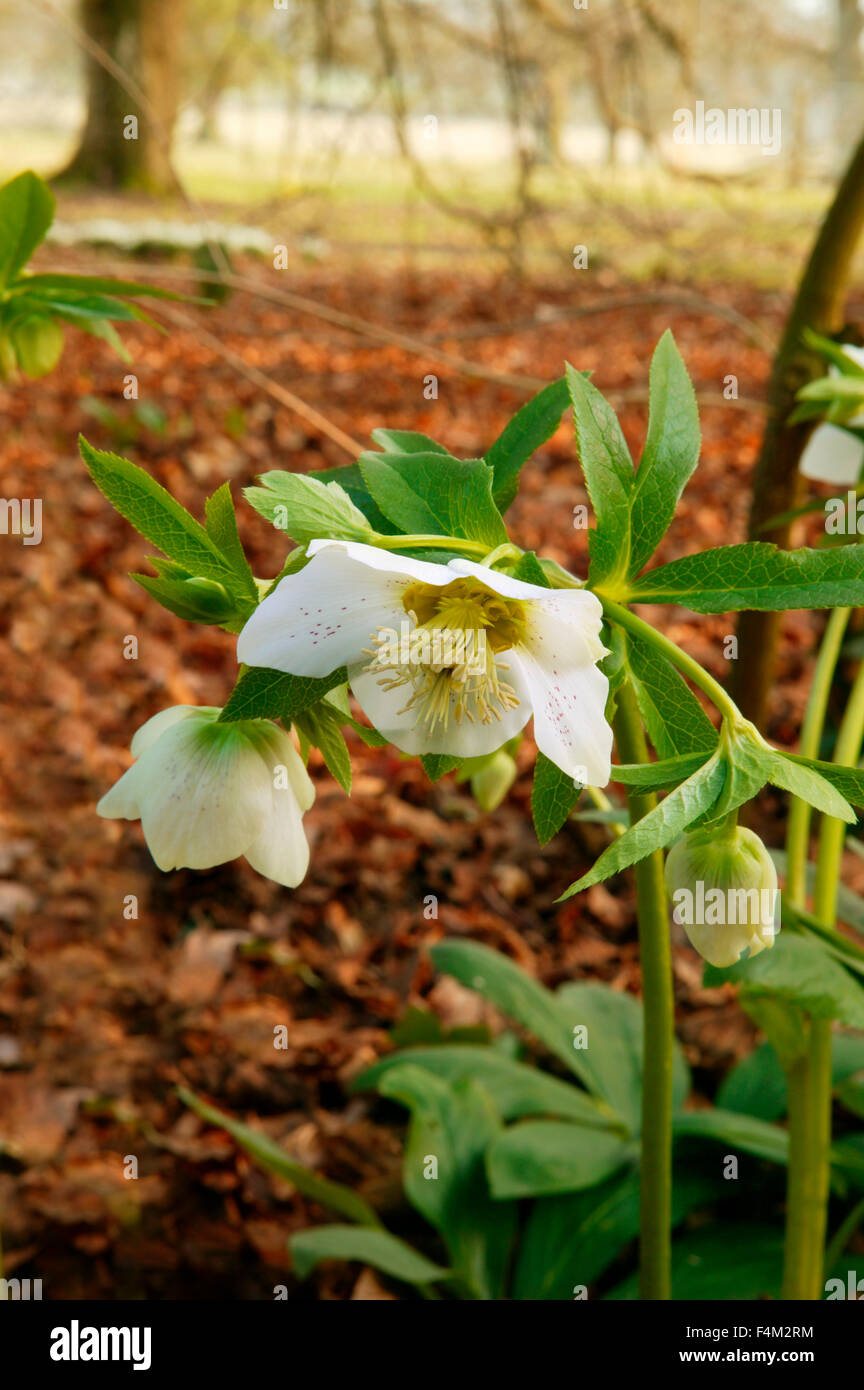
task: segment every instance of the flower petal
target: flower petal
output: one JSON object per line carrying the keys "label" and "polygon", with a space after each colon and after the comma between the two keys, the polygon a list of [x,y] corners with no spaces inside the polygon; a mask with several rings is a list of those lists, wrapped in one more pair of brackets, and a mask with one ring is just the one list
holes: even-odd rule
{"label": "flower petal", "polygon": [[451,719],[446,728],[438,726],[433,730],[417,722],[417,709],[403,710],[412,693],[409,684],[386,690],[379,684],[380,673],[369,673],[362,664],[349,670],[349,679],[354,696],[374,727],[397,748],[409,754],[445,754],[467,758],[495,751],[523,728],[531,714],[531,705],[520,668],[511,661],[514,652],[503,652],[497,662],[503,680],[513,686],[519,698],[519,704],[503,712],[500,720],[494,719],[487,723]]}
{"label": "flower petal", "polygon": [[184,721],[168,729],[156,743],[142,755],[134,770],[138,772],[137,789],[145,838],[155,861],[163,871],[183,866],[201,870],[239,857],[259,836],[273,810],[273,784],[270,769],[258,750],[238,731],[231,730],[231,725],[204,727]]}
{"label": "flower petal", "polygon": [[807,443],[800,460],[799,468],[802,475],[812,480],[851,487],[858,482],[864,460],[864,443],[848,431],[824,422],[814,430]]}
{"label": "flower petal", "polygon": [[581,591],[555,592],[554,603],[532,605],[526,637],[515,651],[507,654],[512,666],[520,663],[534,712],[534,735],[538,748],[570,777],[587,778],[587,785],[605,786],[611,776],[612,731],[604,716],[609,683],[595,663],[605,652],[597,634],[599,619],[591,607],[568,605],[565,611],[556,602],[562,598],[595,597]]}
{"label": "flower petal", "polygon": [[274,791],[274,809],[257,839],[246,849],[245,856],[251,867],[264,876],[286,887],[293,888],[302,881],[308,868],[310,856],[309,846],[303,829],[302,814],[292,787]]}
{"label": "flower petal", "polygon": [[186,705],[177,705],[162,710],[142,724],[132,738],[130,749],[133,757],[137,759],[170,727],[183,719],[204,713],[217,717],[220,712],[219,707],[202,707]]}
{"label": "flower petal", "polygon": [[[262,601],[242,630],[238,640],[237,661],[309,677],[322,677],[343,665],[359,661],[375,632],[383,628],[397,629],[406,616],[401,597],[414,572],[400,568],[373,566],[349,551],[371,551],[377,557],[381,556],[373,547],[334,544],[320,548],[304,569],[283,579],[273,593]],[[424,566],[446,576],[445,566]]]}

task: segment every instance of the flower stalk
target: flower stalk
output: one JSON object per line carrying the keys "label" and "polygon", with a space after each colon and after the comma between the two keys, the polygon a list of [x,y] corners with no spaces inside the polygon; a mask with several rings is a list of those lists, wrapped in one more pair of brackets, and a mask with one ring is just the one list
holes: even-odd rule
{"label": "flower stalk", "polygon": [[[647,1300],[669,1300],[670,1294],[671,1152],[674,1049],[674,1009],[670,938],[662,851],[657,851],[635,865],[643,988],[643,1068],[640,1213],[640,1298]],[[619,755],[626,762],[648,762],[646,739],[633,689],[627,684],[619,692],[614,728]],[[629,791],[628,807],[633,825],[656,806],[656,795]]]}

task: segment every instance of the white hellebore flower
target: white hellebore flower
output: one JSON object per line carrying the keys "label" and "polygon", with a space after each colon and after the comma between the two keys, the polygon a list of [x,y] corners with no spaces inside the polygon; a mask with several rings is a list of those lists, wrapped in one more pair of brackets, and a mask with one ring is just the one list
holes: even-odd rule
{"label": "white hellebore flower", "polygon": [[307,677],[324,677],[344,664],[356,699],[375,728],[398,748],[409,754],[447,754],[467,758],[493,752],[521,730],[532,714],[537,747],[569,776],[595,786],[609,781],[612,735],[604,713],[609,683],[596,664],[607,653],[599,638],[602,610],[598,598],[584,589],[548,590],[461,558],[440,565],[390,553],[365,544],[321,539],[309,544],[310,563],[284,578],[253,614],[238,637],[238,661]]}
{"label": "white hellebore flower", "polygon": [[130,749],[136,760],[98,804],[97,812],[106,818],[141,819],[145,840],[158,867],[164,871],[180,867],[205,869],[244,855],[254,870],[286,887],[296,886],[305,876],[310,854],[302,824],[302,813],[312,805],[315,790],[289,735],[270,721],[260,719],[218,723],[218,707],[173,706],[152,717],[134,735]]}
{"label": "white hellebore flower", "polygon": [[[864,443],[848,430],[830,423],[820,423],[809,438],[801,457],[799,467],[801,474],[808,479],[840,486],[853,487],[859,480],[864,462]],[[860,365],[864,367],[864,348],[848,344],[842,344],[843,351]],[[847,423],[854,428],[864,427],[864,413],[858,412]],[[830,375],[838,375],[838,369],[832,365]]]}

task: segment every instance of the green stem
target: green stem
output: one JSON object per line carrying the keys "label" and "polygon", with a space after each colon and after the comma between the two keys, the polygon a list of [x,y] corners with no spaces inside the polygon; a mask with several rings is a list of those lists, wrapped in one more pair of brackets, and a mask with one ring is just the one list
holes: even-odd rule
{"label": "green stem", "polygon": [[723,715],[738,723],[742,722],[742,716],[734,702],[722,686],[696,661],[670,640],[628,609],[598,594],[603,606],[604,613],[609,620],[647,642],[663,655],[708,696]]}
{"label": "green stem", "polygon": [[[643,989],[643,1065],[640,1214],[641,1220],[640,1259],[640,1298],[663,1301],[670,1298],[671,1136],[674,1048],[674,1000],[672,984],[671,951],[662,851],[656,851],[635,866]],[[620,689],[614,725],[618,750],[623,762],[648,762],[648,749],[634,693],[628,684]],[[656,795],[632,790],[626,795],[632,825],[656,806]]]}
{"label": "green stem", "polygon": [[[832,1084],[832,1032],[831,1019],[810,1018],[807,1049],[789,1069],[789,1124],[790,1142],[786,1242],[784,1264],[783,1298],[818,1301],[823,1295],[825,1241],[830,1177],[831,1104]],[[846,824],[836,817],[822,816],[813,900],[813,916],[827,927],[834,927]],[[838,736],[833,760],[840,765],[857,766],[864,740],[864,663],[860,664]],[[818,743],[833,666],[820,652],[817,697],[822,704],[821,718],[814,718],[806,735]],[[791,895],[800,905],[806,892],[806,829],[802,849],[800,839],[793,846],[796,856]],[[826,631],[825,644],[835,647],[834,666],[842,637],[841,618]]]}
{"label": "green stem", "polygon": [[[830,691],[843,639],[852,610],[848,608],[833,609],[826,626],[814,672],[808,705],[802,727],[799,748],[800,755],[811,758],[818,757]],[[812,808],[808,802],[793,796],[790,806],[786,839],[787,861],[787,877],[786,892],[791,904],[806,907],[806,877]]]}
{"label": "green stem", "polygon": [[486,543],[459,538],[437,535],[415,534],[411,535],[377,535],[374,541],[375,547],[387,550],[416,549],[442,549],[463,551],[467,554],[476,555],[483,559],[489,554],[490,547]]}

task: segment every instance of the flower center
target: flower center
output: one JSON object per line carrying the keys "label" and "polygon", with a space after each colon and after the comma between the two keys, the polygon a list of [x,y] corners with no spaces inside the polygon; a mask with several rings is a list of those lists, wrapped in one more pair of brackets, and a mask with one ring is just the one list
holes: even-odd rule
{"label": "flower center", "polygon": [[424,724],[431,733],[448,728],[449,720],[487,723],[501,719],[507,710],[520,704],[515,689],[501,677],[508,667],[497,660],[498,654],[514,646],[526,630],[525,603],[504,597],[485,588],[479,581],[467,577],[439,587],[419,582],[406,588],[402,603],[414,626],[405,623],[398,637],[391,629],[373,634],[368,670],[380,673],[379,684],[388,691],[405,685],[409,697],[398,714],[416,711],[416,724]]}

